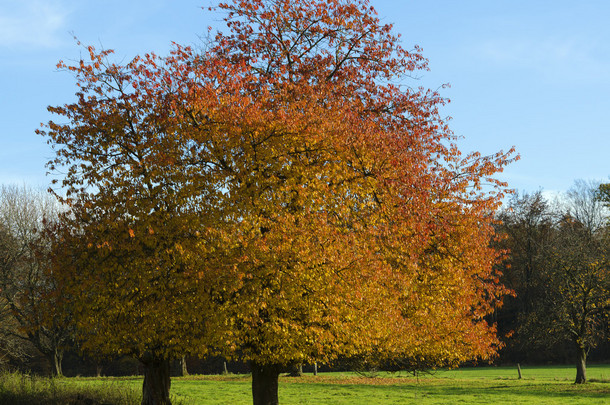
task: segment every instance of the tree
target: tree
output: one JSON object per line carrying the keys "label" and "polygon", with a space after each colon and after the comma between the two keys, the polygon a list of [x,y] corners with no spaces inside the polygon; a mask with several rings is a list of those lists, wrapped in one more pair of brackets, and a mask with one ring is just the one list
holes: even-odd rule
{"label": "tree", "polygon": [[491,266],[497,256],[487,245],[493,236],[491,213],[499,201],[497,195],[483,193],[480,184],[509,162],[510,152],[483,159],[478,154],[462,157],[437,109],[445,102],[438,94],[394,85],[427,65],[418,48],[408,52],[400,47],[389,26],[382,26],[367,1],[341,2],[237,1],[220,7],[228,12],[227,22],[232,31],[229,36],[217,35],[215,53],[228,56],[233,65],[245,66],[239,94],[250,98],[235,115],[235,144],[222,149],[227,190],[232,199],[240,198],[238,221],[229,224],[230,235],[240,235],[235,249],[224,254],[218,265],[233,263],[239,285],[220,295],[220,309],[232,323],[223,341],[240,348],[239,355],[252,362],[254,403],[277,403],[277,375],[282,365],[304,362],[331,361],[336,355],[361,353],[429,359],[432,364],[452,364],[473,356],[489,357],[495,338],[483,318],[505,291],[497,285]]}
{"label": "tree", "polygon": [[[143,404],[169,404],[170,376],[170,361],[187,353],[204,354],[207,347],[200,339],[207,315],[204,267],[198,258],[204,251],[198,247],[203,238],[206,207],[190,195],[184,196],[183,190],[191,187],[191,178],[180,179],[175,175],[185,167],[174,167],[174,174],[165,170],[163,158],[157,155],[176,150],[159,145],[152,148],[130,131],[121,134],[122,125],[138,125],[130,118],[130,109],[122,109],[126,120],[109,129],[95,129],[95,136],[112,138],[113,148],[135,151],[121,154],[111,150],[99,153],[103,148],[93,151],[89,162],[94,168],[90,174],[106,172],[108,176],[103,185],[96,179],[90,181],[97,189],[89,194],[84,192],[75,199],[65,199],[72,209],[64,218],[64,227],[59,229],[54,248],[54,268],[70,296],[70,304],[74,309],[78,337],[83,349],[99,356],[130,355],[139,359],[144,367]],[[112,120],[113,111],[101,120]],[[84,159],[88,156],[75,152]],[[151,137],[164,135],[155,133]]]}
{"label": "tree", "polygon": [[521,312],[527,312],[531,309],[533,301],[538,294],[539,283],[538,275],[542,273],[548,260],[547,253],[555,219],[555,214],[549,204],[539,191],[530,195],[526,194],[522,196],[515,195],[511,200],[507,209],[501,213],[502,228],[507,234],[509,243],[506,247],[509,252],[511,265],[515,270],[510,272],[511,278],[507,284],[517,293],[520,298]]}
{"label": "tree", "polygon": [[[514,248],[507,274],[519,275],[534,270],[525,280],[529,280],[528,284],[516,289],[517,293],[523,292],[521,314],[517,330],[521,338],[533,345],[550,347],[569,340],[575,349],[577,370],[575,383],[586,383],[586,360],[588,351],[598,343],[604,332],[604,323],[610,309],[610,304],[608,292],[610,287],[608,229],[605,225],[603,205],[595,196],[597,186],[583,182],[577,182],[574,188],[566,194],[564,205],[551,211],[545,201],[536,197],[522,200],[520,212],[530,213],[524,218],[535,218],[532,230],[526,233],[518,232],[520,228],[514,227],[509,232],[510,246]],[[521,249],[530,249],[529,240],[530,235],[535,248],[523,261],[518,255]]]}
{"label": "tree", "polygon": [[610,241],[605,219],[607,215],[601,201],[596,198],[597,184],[580,181],[568,192],[568,204],[560,224],[557,240],[555,244],[553,265],[554,271],[550,281],[556,283],[561,300],[555,313],[557,325],[569,336],[575,347],[577,355],[577,368],[576,383],[586,383],[586,360],[588,351],[598,343],[603,334],[604,322],[610,311]]}
{"label": "tree", "polygon": [[576,350],[577,358],[576,365],[577,371],[575,383],[586,383],[586,360],[588,351],[597,344],[601,336],[603,323],[610,310],[610,273],[608,229],[603,227],[594,219],[601,216],[601,204],[593,200],[594,188],[583,188],[581,184],[580,189],[575,189],[570,193],[571,209],[566,212],[559,225],[558,233],[553,248],[552,273],[548,275],[547,281],[555,286],[545,300],[546,308],[551,304],[552,312],[549,320],[553,321],[551,332],[562,333],[572,341]]}
{"label": "tree", "polygon": [[61,304],[63,299],[60,287],[51,271],[50,260],[50,248],[51,242],[44,231],[46,225],[58,221],[59,207],[54,198],[46,193],[24,187],[10,186],[1,186],[0,191],[0,241],[3,249],[0,272],[0,294],[3,322],[2,335],[6,337],[19,357],[23,357],[25,348],[16,342],[28,343],[32,345],[48,359],[55,375],[62,376],[62,362],[64,347],[72,339],[72,332],[69,322],[69,314]]}
{"label": "tree", "polygon": [[186,356],[182,356],[179,360],[179,365],[180,369],[179,374],[180,372],[180,376],[188,376],[188,371],[186,359]]}
{"label": "tree", "polygon": [[[49,110],[70,119],[68,124],[50,123],[43,133],[58,152],[50,168],[68,168],[61,183],[75,219],[57,248],[65,283],[72,288],[76,313],[88,347],[109,352],[131,353],[158,370],[157,363],[189,353],[204,354],[207,348],[251,362],[254,404],[276,404],[278,375],[286,365],[318,361],[329,362],[341,355],[425,358],[433,365],[453,365],[470,358],[490,358],[498,344],[493,328],[484,320],[506,293],[492,267],[500,255],[488,246],[494,235],[492,214],[499,204],[505,186],[493,176],[511,161],[512,151],[485,157],[475,154],[462,156],[437,108],[445,102],[437,93],[395,85],[427,65],[419,50],[404,51],[390,26],[383,26],[366,0],[342,1],[238,0],[218,6],[225,11],[229,35],[219,33],[203,53],[177,45],[168,58],[147,55],[122,66],[108,62],[109,52],[88,47],[89,58],[73,66],[59,65],[75,73],[80,88],[77,102]],[[169,403],[169,376],[160,371],[144,381],[145,403]]]}
{"label": "tree", "polygon": [[[11,361],[16,361],[23,362],[29,357],[28,349],[21,338],[21,335],[17,333],[19,326],[14,317],[9,303],[5,300],[0,300],[0,366],[4,366]],[[15,254],[18,250],[18,244],[14,237],[4,224],[0,224],[0,274],[4,274],[11,273],[14,268],[16,255]]]}
{"label": "tree", "polygon": [[[530,356],[541,355],[541,351],[532,352],[529,348],[531,339],[537,339],[538,333],[531,333],[519,329],[538,304],[538,299],[547,287],[543,279],[548,267],[551,254],[550,249],[554,235],[556,222],[556,212],[539,190],[532,194],[514,195],[498,215],[500,223],[497,227],[498,232],[505,236],[498,243],[498,248],[505,250],[507,254],[502,266],[502,282],[516,294],[506,299],[503,306],[497,313],[499,331],[503,334],[511,336],[502,351],[502,357],[507,357],[516,362],[541,360]],[[513,335],[514,330],[519,332]]]}

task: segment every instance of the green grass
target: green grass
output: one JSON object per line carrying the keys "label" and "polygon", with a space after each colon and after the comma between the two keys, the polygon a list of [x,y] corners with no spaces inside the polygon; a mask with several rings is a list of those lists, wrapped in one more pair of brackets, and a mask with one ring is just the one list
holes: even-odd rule
{"label": "green grass", "polygon": [[[280,382],[280,401],[282,405],[309,404],[345,405],[350,404],[382,405],[399,404],[548,404],[604,404],[610,401],[610,366],[590,366],[588,370],[589,378],[600,381],[583,385],[574,385],[575,367],[522,367],[523,380],[518,380],[516,367],[482,367],[438,372],[416,378],[405,373],[382,373],[376,378],[368,378],[349,373],[324,373],[316,377],[308,375],[303,378],[281,377]],[[184,399],[191,399],[193,405],[232,404],[250,404],[250,378],[236,376],[225,378],[214,376],[174,379],[172,387],[174,393]]]}
{"label": "green grass", "polygon": [[23,405],[124,405],[135,405],[140,403],[141,397],[139,390],[135,390],[124,384],[114,384],[110,382],[102,382],[94,384],[75,384],[67,379],[46,378],[19,373],[5,373],[0,373],[0,404]]}
{"label": "green grass", "polygon": [[[523,380],[517,379],[517,367],[478,367],[436,372],[432,374],[415,377],[406,373],[381,373],[375,378],[362,377],[353,373],[322,373],[316,377],[308,374],[300,378],[280,377],[280,404],[285,405],[308,404],[343,405],[440,404],[601,404],[610,403],[610,365],[590,365],[588,369],[588,378],[594,382],[583,385],[572,384],[576,368],[567,366],[539,367],[522,367]],[[226,376],[195,376],[172,379],[171,389],[175,404],[194,405],[251,404],[250,377],[246,375],[230,375]],[[142,378],[128,378],[68,378],[57,380],[55,384],[71,390],[94,390],[108,388],[115,390],[121,387],[131,392],[141,390]],[[0,404],[13,402],[4,402],[0,396]],[[22,402],[33,405],[37,402]]]}

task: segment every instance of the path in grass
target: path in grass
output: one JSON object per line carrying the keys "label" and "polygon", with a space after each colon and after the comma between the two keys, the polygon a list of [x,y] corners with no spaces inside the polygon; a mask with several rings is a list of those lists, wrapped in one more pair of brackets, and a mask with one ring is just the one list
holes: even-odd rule
{"label": "path in grass", "polygon": [[[523,379],[518,381],[516,367],[490,367],[441,371],[432,375],[415,378],[404,373],[388,374],[384,373],[376,378],[361,377],[351,373],[323,373],[316,377],[309,375],[300,378],[280,377],[280,403],[284,405],[307,404],[342,405],[363,404],[367,405],[414,404],[432,405],[437,404],[604,404],[610,403],[610,366],[589,366],[588,378],[598,381],[583,385],[573,385],[574,367],[522,367]],[[251,404],[250,380],[249,376],[194,376],[172,379],[172,392],[180,403],[197,405]],[[120,384],[141,385],[141,378],[115,380]],[[93,379],[83,379],[78,382],[95,383]]]}

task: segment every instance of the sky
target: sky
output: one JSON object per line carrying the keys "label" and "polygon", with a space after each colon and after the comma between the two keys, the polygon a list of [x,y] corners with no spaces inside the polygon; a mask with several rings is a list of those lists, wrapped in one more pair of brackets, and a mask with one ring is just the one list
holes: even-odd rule
{"label": "sky", "polygon": [[[610,2],[603,0],[564,1],[560,0],[370,0],[384,23],[393,23],[395,31],[401,34],[403,48],[421,47],[431,69],[404,83],[409,86],[436,89],[449,83],[440,93],[452,101],[440,112],[451,117],[450,126],[459,139],[458,143],[464,152],[474,151],[489,154],[515,146],[522,159],[508,166],[499,177],[521,193],[541,190],[547,193],[567,191],[577,179],[609,182],[610,122]],[[222,30],[221,15],[207,11],[212,0],[0,0],[0,183],[47,187],[51,181],[44,164],[54,156],[45,139],[33,133],[40,123],[53,119],[45,107],[74,101],[75,84],[72,76],[55,68],[57,62],[79,60],[82,50],[73,39],[75,35],[83,44],[114,50],[116,61],[128,61],[136,55],[153,51],[160,55],[168,54],[172,41],[185,45],[200,45],[209,25]]]}

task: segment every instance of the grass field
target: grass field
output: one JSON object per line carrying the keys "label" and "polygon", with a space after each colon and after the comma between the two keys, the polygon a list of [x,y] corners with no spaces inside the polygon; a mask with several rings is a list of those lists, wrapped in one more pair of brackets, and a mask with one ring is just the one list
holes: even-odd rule
{"label": "grass field", "polygon": [[[312,404],[337,405],[358,404],[372,405],[411,404],[610,404],[610,365],[590,365],[588,369],[588,377],[592,382],[585,385],[572,384],[575,376],[575,368],[570,366],[536,367],[522,367],[523,379],[518,380],[516,367],[485,367],[440,371],[416,378],[405,373],[381,373],[375,378],[364,377],[351,373],[321,373],[316,377],[309,375],[300,378],[280,377],[280,401],[281,405]],[[250,377],[243,375],[224,376],[196,376],[172,379],[172,391],[176,404],[193,405],[251,404]],[[122,387],[130,386],[137,390],[141,388],[142,379],[135,378],[75,378],[63,379],[61,383],[73,386],[90,387],[102,384],[111,384]]]}

